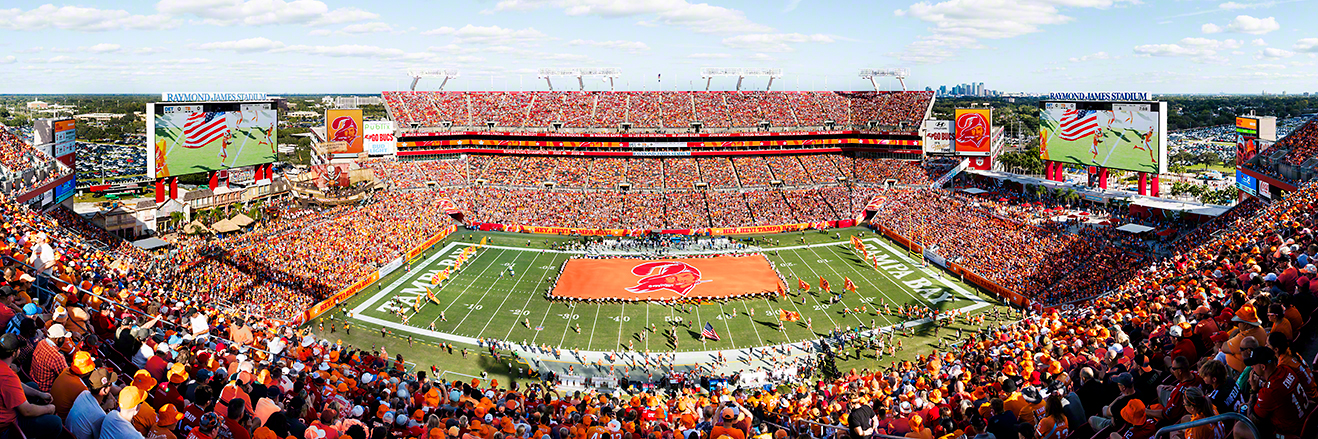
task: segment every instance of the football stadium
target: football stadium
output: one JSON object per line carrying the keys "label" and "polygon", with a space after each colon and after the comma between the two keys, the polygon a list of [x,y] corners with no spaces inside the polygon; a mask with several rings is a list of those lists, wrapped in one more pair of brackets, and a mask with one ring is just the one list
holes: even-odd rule
{"label": "football stadium", "polygon": [[[152,17],[86,7],[25,5],[0,20],[0,33],[70,31],[66,15],[94,11],[118,20],[81,31],[189,33],[184,46],[136,49],[92,43],[49,51],[90,56],[72,63],[108,72],[99,94],[0,94],[0,261],[0,363],[0,437],[80,439],[1303,439],[1318,437],[1318,323],[1318,112],[1304,95],[1057,91],[999,92],[974,82],[953,87],[907,86],[947,72],[925,57],[873,56],[911,62],[915,68],[861,69],[842,86],[804,87],[781,68],[681,67],[563,67],[580,59],[525,51],[544,43],[648,55],[646,44],[551,37],[535,29],[390,27],[362,8],[333,9],[318,1],[235,2],[209,14],[186,1],[161,1]],[[759,47],[786,60],[810,45],[862,43],[839,35],[778,34],[725,6],[649,4],[503,1],[473,17],[562,8],[565,20],[646,16],[636,27],[719,34],[728,48]],[[129,61],[96,64],[103,53],[146,59],[162,52],[176,68],[239,55],[236,66],[217,66],[196,89],[242,90],[259,83],[341,87],[338,76],[362,75],[370,92],[342,95],[232,91],[117,94],[143,83],[112,81]],[[420,54],[362,45],[304,45],[259,38],[207,43],[192,28],[271,25],[310,29],[316,38],[453,38]],[[1016,20],[990,25],[945,20],[967,4],[1012,10],[1018,6],[971,1],[917,4],[892,16],[993,33],[996,43],[1042,29]],[[0,77],[67,62],[73,57],[26,58],[47,50],[19,38],[0,49]],[[1164,45],[1136,46],[1135,55],[1079,54],[1068,61],[1077,71],[1110,59],[1137,66],[1147,57],[1186,57]],[[1195,25],[1201,33],[1266,34],[1278,23],[1242,15],[1226,25]],[[1318,39],[1258,55],[1302,70]],[[684,19],[729,10],[716,21],[732,28],[705,30]],[[1195,37],[1195,63],[1227,56]],[[1018,7],[1084,13],[1090,7],[1062,2]],[[930,47],[969,36],[935,33],[912,47]],[[290,57],[288,69],[256,65],[265,53]],[[144,61],[133,77],[178,76]],[[690,53],[686,60],[742,59],[740,54]],[[1190,17],[1221,12],[1157,6]],[[341,63],[358,57],[380,63],[365,67]],[[508,66],[484,57],[517,55]],[[183,20],[152,28],[145,19]]]}

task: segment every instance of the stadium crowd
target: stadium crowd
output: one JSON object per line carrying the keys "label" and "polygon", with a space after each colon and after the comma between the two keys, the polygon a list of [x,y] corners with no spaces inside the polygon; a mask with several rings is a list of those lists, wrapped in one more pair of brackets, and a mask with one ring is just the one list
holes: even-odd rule
{"label": "stadium crowd", "polygon": [[768,92],[764,91],[702,92],[456,92],[412,91],[383,93],[385,104],[396,120],[405,125],[412,123],[425,127],[441,127],[444,121],[460,126],[484,126],[485,122],[495,121],[500,129],[534,128],[547,130],[552,122],[563,122],[567,128],[600,129],[616,129],[624,122],[631,123],[634,129],[687,129],[692,122],[701,122],[705,128],[754,130],[763,121],[774,127],[823,127],[828,120],[840,126],[865,125],[872,121],[882,126],[913,130],[923,118],[932,100],[931,92]]}
{"label": "stadium crowd", "polygon": [[[451,381],[405,369],[402,358],[316,338],[258,315],[218,308],[193,296],[175,294],[137,274],[138,266],[109,263],[115,256],[91,250],[47,217],[8,201],[2,204],[10,256],[39,263],[35,270],[8,263],[0,310],[17,329],[0,337],[0,414],[0,429],[20,428],[27,437],[122,438],[429,438],[442,439],[683,437],[689,439],[866,437],[878,433],[918,438],[1002,437],[1053,438],[1105,436],[1146,439],[1159,427],[1230,411],[1246,413],[1265,437],[1299,437],[1312,422],[1314,390],[1311,367],[1291,347],[1316,305],[1312,283],[1318,220],[1311,216],[1318,190],[1311,185],[1227,229],[1227,233],[1143,270],[1109,295],[1080,306],[1055,308],[1017,321],[998,320],[950,347],[878,370],[855,370],[792,387],[741,389],[702,386],[694,379],[673,390],[632,388],[623,393],[561,393],[544,388],[485,380]],[[1182,433],[1187,438],[1247,437],[1247,429],[1218,422]],[[62,289],[58,295],[40,293],[25,269],[83,286],[83,290]],[[848,349],[859,338],[835,331],[830,347]],[[922,190],[908,197],[930,197]]]}
{"label": "stadium crowd", "polygon": [[[58,210],[51,217],[8,199],[0,200],[5,268],[0,285],[0,319],[9,327],[0,339],[0,417],[0,432],[29,437],[243,439],[631,439],[804,439],[846,436],[859,439],[878,433],[910,437],[1059,439],[1073,437],[1149,438],[1158,427],[1230,411],[1247,414],[1265,437],[1298,437],[1313,433],[1315,390],[1311,365],[1292,344],[1313,330],[1307,318],[1318,306],[1317,186],[1309,185],[1283,199],[1225,215],[1208,236],[1191,235],[1179,241],[1171,258],[1151,263],[1086,238],[1003,219],[967,196],[922,189],[881,192],[890,197],[878,220],[920,243],[937,244],[951,259],[1048,304],[1108,292],[1090,302],[1028,313],[1021,321],[998,320],[945,349],[879,370],[854,370],[796,386],[747,389],[702,386],[693,380],[671,391],[628,389],[621,393],[570,393],[481,379],[450,381],[405,368],[404,357],[319,339],[284,322],[292,311],[331,292],[435,232],[441,213],[427,192],[384,192],[366,206],[311,211],[289,209],[250,232],[211,241],[185,241],[177,259],[163,264],[118,245],[100,251],[87,240],[112,240]],[[679,210],[693,223],[688,206],[704,204],[714,225],[736,224],[822,208],[801,207],[809,198],[856,209],[879,191],[865,188],[847,196],[836,185],[794,198],[781,191],[713,191],[676,194],[564,192],[485,187],[454,197],[474,200],[471,214],[526,218],[533,222],[583,221],[589,224],[618,224],[646,216],[632,211]],[[516,182],[523,161],[472,158],[473,168]],[[1247,437],[1245,426],[1218,422],[1182,433],[1187,438]],[[841,350],[857,344],[858,336],[835,331],[829,346]],[[380,164],[394,179],[429,165]],[[582,210],[568,213],[535,207],[571,205]]]}

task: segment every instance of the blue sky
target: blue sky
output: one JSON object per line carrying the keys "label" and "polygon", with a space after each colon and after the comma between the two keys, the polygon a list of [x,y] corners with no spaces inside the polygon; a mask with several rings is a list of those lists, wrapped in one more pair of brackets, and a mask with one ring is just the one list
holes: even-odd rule
{"label": "blue sky", "polygon": [[[898,0],[862,1],[769,0],[759,1],[638,0],[506,0],[440,1],[240,0],[78,1],[73,3],[9,0],[0,5],[0,93],[146,93],[196,91],[252,91],[274,93],[365,93],[406,89],[408,68],[457,68],[462,74],[446,90],[546,90],[536,73],[540,67],[619,67],[618,89],[703,89],[700,67],[779,67],[785,72],[774,89],[863,90],[871,86],[856,76],[860,68],[908,67],[910,89],[984,81],[986,88],[1010,91],[1151,91],[1157,93],[1238,93],[1318,91],[1318,0]],[[712,89],[732,89],[736,78],[718,78]],[[747,78],[743,88],[764,88],[764,78]],[[418,89],[437,89],[438,79],[425,79]],[[596,78],[585,83],[589,89],[605,89],[607,85]],[[560,78],[555,88],[576,87],[575,80]],[[897,81],[886,79],[879,86],[894,90]]]}

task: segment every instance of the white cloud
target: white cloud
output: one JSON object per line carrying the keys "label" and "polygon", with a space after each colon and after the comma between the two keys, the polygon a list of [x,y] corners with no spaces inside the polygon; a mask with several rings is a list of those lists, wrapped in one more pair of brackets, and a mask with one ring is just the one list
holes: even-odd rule
{"label": "white cloud", "polygon": [[611,40],[612,41],[600,41],[577,39],[569,42],[569,45],[576,46],[588,46],[612,49],[635,53],[649,51],[650,47],[645,43],[637,41]]}
{"label": "white cloud", "polygon": [[1221,63],[1227,61],[1219,55],[1219,51],[1237,49],[1244,45],[1241,41],[1232,39],[1218,40],[1194,37],[1181,39],[1177,44],[1153,44],[1136,46],[1133,50],[1138,55],[1158,57],[1186,57],[1198,62]]}
{"label": "white cloud", "polygon": [[1287,58],[1293,56],[1295,53],[1291,51],[1275,48],[1263,48],[1256,56],[1257,59],[1270,59]]}
{"label": "white cloud", "polygon": [[1075,57],[1069,58],[1069,61],[1074,63],[1078,62],[1082,62],[1092,60],[1104,60],[1113,59],[1113,57],[1106,52],[1101,52],[1096,53],[1079,57]]}
{"label": "white cloud", "polygon": [[204,23],[223,26],[238,25],[299,24],[313,25],[338,24],[369,20],[379,18],[378,14],[368,12],[355,8],[343,8],[332,10],[323,2],[316,0],[161,0],[155,7],[162,14],[173,16],[192,15],[203,19]]}
{"label": "white cloud", "polygon": [[773,32],[773,28],[750,21],[742,11],[703,3],[694,4],[684,0],[647,0],[625,1],[599,0],[500,0],[494,9],[486,12],[519,11],[532,11],[545,8],[562,9],[566,15],[573,16],[593,15],[608,18],[616,18],[640,16],[652,17],[644,21],[648,23],[684,27],[698,33],[762,33]]}
{"label": "white cloud", "polygon": [[425,58],[425,54],[410,54],[399,49],[388,48],[366,45],[345,45],[325,46],[293,45],[273,50],[277,52],[288,52],[335,57],[356,57],[390,59],[406,58],[411,59]]}
{"label": "white cloud", "polygon": [[101,53],[106,53],[117,52],[123,49],[119,44],[104,43],[100,43],[89,47],[81,48],[79,49],[86,52]]}
{"label": "white cloud", "polygon": [[809,35],[797,33],[781,33],[779,34],[752,34],[740,35],[723,39],[723,44],[731,48],[764,52],[790,52],[794,50],[789,44],[810,43],[817,43],[828,44],[836,41],[832,36],[821,34],[815,34]]}
{"label": "white cloud", "polygon": [[38,30],[50,28],[88,32],[123,30],[157,30],[174,28],[179,24],[175,19],[161,15],[135,15],[123,10],[100,9],[75,6],[55,6],[51,4],[46,4],[28,11],[17,9],[0,9],[0,29],[21,30]]}
{"label": "white cloud", "polygon": [[394,30],[390,25],[380,22],[373,22],[369,23],[365,23],[349,25],[338,31],[339,33],[350,34],[358,34],[373,33],[390,32]]}
{"label": "white cloud", "polygon": [[54,64],[79,64],[94,61],[86,58],[79,58],[64,56],[56,56],[49,58],[36,58],[28,59],[27,62],[31,63]]}
{"label": "white cloud", "polygon": [[248,39],[206,43],[198,45],[195,48],[199,50],[223,50],[239,52],[263,52],[285,47],[284,43],[278,41],[274,41],[263,37],[257,37]]}
{"label": "white cloud", "polygon": [[1061,12],[1060,7],[1105,9],[1122,3],[1137,4],[1140,0],[997,0],[989,1],[967,0],[947,0],[939,3],[921,2],[893,12],[897,17],[912,17],[931,24],[931,34],[922,36],[906,47],[905,51],[894,55],[908,62],[921,63],[930,63],[942,61],[954,56],[955,51],[979,46],[978,39],[1005,39],[1042,31],[1042,26],[1063,24],[1075,20]]}
{"label": "white cloud", "polygon": [[531,43],[550,39],[547,35],[533,28],[517,29],[510,29],[497,26],[475,26],[470,24],[458,29],[443,27],[422,32],[422,35],[442,35],[453,36],[455,40],[461,43],[495,45],[501,45]]}
{"label": "white cloud", "polygon": [[1252,45],[1259,47],[1267,46],[1268,45],[1265,40],[1261,39],[1255,39],[1251,41]]}
{"label": "white cloud", "polygon": [[694,59],[723,59],[730,58],[732,55],[725,53],[694,53],[687,56],[687,58]]}
{"label": "white cloud", "polygon": [[309,32],[308,34],[312,36],[327,36],[333,33],[332,31],[325,29],[316,29]]}
{"label": "white cloud", "polygon": [[[1241,3],[1233,1],[1229,1],[1218,5],[1220,10],[1240,10],[1258,8],[1269,8],[1276,5],[1278,2],[1274,0],[1269,0],[1269,1],[1250,3]],[[1295,2],[1293,1],[1285,2],[1286,3]]]}
{"label": "white cloud", "polygon": [[17,58],[11,55],[12,56],[7,56],[3,58],[0,58],[0,64],[11,64],[16,62]]}
{"label": "white cloud", "polygon": [[1253,65],[1248,65],[1242,66],[1248,69],[1259,70],[1269,70],[1284,69],[1288,67],[1281,64],[1255,64]]}
{"label": "white cloud", "polygon": [[787,4],[783,11],[785,13],[790,12],[796,9],[803,0],[787,0]]}
{"label": "white cloud", "polygon": [[1205,33],[1209,34],[1227,31],[1257,35],[1269,33],[1280,29],[1280,26],[1275,17],[1259,18],[1246,15],[1239,15],[1224,27],[1211,23],[1204,24],[1200,29]]}
{"label": "white cloud", "polygon": [[1318,38],[1305,38],[1297,41],[1293,47],[1296,51],[1310,53],[1318,53]]}
{"label": "white cloud", "polygon": [[131,53],[135,55],[149,55],[159,53],[164,53],[169,52],[169,49],[162,47],[144,47],[132,50]]}

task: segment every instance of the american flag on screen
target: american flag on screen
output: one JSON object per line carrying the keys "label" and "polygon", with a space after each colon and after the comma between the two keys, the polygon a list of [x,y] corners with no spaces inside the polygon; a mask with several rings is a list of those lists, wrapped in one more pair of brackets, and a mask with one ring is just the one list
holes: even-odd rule
{"label": "american flag on screen", "polygon": [[711,339],[716,341],[720,340],[720,338],[715,331],[711,323],[707,322],[701,333],[702,338]]}
{"label": "american flag on screen", "polygon": [[198,112],[189,114],[184,126],[184,147],[191,148],[199,148],[206,145],[227,135],[229,131],[227,114],[223,112]]}
{"label": "american flag on screen", "polygon": [[1061,119],[1061,130],[1059,134],[1060,138],[1067,141],[1074,141],[1096,133],[1098,128],[1098,115],[1097,111],[1089,110],[1080,110],[1070,109],[1065,111]]}

